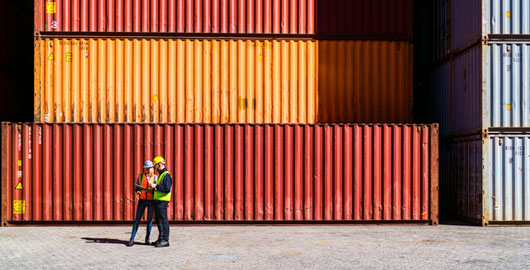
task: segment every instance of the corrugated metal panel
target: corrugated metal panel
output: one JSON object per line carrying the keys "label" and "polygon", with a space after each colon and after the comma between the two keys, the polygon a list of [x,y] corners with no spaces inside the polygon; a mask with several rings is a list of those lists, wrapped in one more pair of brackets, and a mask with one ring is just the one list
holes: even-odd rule
{"label": "corrugated metal panel", "polygon": [[451,175],[442,174],[443,178],[442,183],[451,189],[450,200],[445,200],[446,191],[442,192],[444,197],[442,209],[451,209],[453,214],[465,220],[484,225],[497,222],[503,223],[510,222],[530,222],[530,152],[530,136],[528,132],[520,134],[488,134],[457,138],[451,147],[451,161],[441,160],[442,171],[451,170]]}
{"label": "corrugated metal panel", "polygon": [[456,134],[475,132],[481,129],[493,127],[530,127],[530,44],[492,44],[478,46],[456,58],[454,62],[453,87],[453,122],[454,126],[452,132]]}
{"label": "corrugated metal panel", "polygon": [[530,34],[530,1],[522,0],[470,0],[466,1],[456,0],[452,0],[452,6],[453,30],[452,41],[454,50],[460,50],[471,45],[481,39],[491,34],[512,35],[517,35],[522,34],[526,35]]}
{"label": "corrugated metal panel", "polygon": [[482,100],[482,62],[481,47],[476,47],[463,54],[453,60],[452,74],[448,79],[452,79],[452,90],[453,92],[450,109],[454,110],[451,114],[451,134],[458,134],[467,132],[472,133],[476,133],[481,130]]}
{"label": "corrugated metal panel", "polygon": [[35,122],[193,122],[216,123],[304,123],[327,122],[411,122],[412,90],[412,45],[406,42],[366,41],[327,41],[323,42],[313,41],[275,40],[271,41],[229,40],[99,39],[51,39],[35,41]]}
{"label": "corrugated metal panel", "polygon": [[450,62],[447,62],[432,72],[430,80],[430,89],[432,89],[430,105],[434,105],[431,108],[433,116],[433,121],[440,124],[440,138],[446,138],[450,136],[451,122],[451,114],[452,110],[451,105],[451,67]]}
{"label": "corrugated metal panel", "polygon": [[319,45],[318,104],[318,122],[399,122],[403,123],[412,121],[412,61],[413,49],[412,44],[405,42],[371,41],[321,41]]}
{"label": "corrugated metal panel", "polygon": [[433,15],[433,29],[432,33],[434,38],[433,39],[433,62],[437,62],[444,59],[450,54],[451,50],[451,0],[434,0],[433,3],[432,15]]}
{"label": "corrugated metal panel", "polygon": [[357,0],[353,1],[333,0],[320,1],[310,0],[186,0],[137,1],[127,0],[112,1],[108,0],[98,1],[75,1],[35,0],[35,32],[50,31],[77,32],[145,32],[194,33],[300,34],[316,34],[328,36],[387,38],[412,40],[412,26],[413,11],[412,0]]}
{"label": "corrugated metal panel", "polygon": [[[186,220],[304,220],[309,222],[317,220],[400,221],[408,220],[437,223],[438,213],[437,127],[420,125],[189,125],[137,124],[2,124],[2,131],[2,184],[6,186],[4,200],[7,206],[6,222],[129,221],[133,219],[136,200],[132,184],[136,175],[140,173],[142,161],[162,154],[166,159],[168,168],[175,180],[168,218],[173,221]],[[15,189],[20,182],[23,188]]]}
{"label": "corrugated metal panel", "polygon": [[411,40],[413,33],[413,0],[381,0],[377,1],[369,0],[327,0],[325,1],[318,1],[317,18],[318,18],[317,29],[317,34],[327,35],[363,37],[369,37],[381,39],[386,39],[390,38]]}
{"label": "corrugated metal panel", "polygon": [[36,7],[35,14],[35,24],[36,32],[47,31],[82,32],[159,32],[182,33],[216,33],[315,34],[315,0],[227,0],[179,0],[139,1],[125,0],[77,1],[35,0]]}
{"label": "corrugated metal panel", "polygon": [[440,215],[442,219],[454,218],[456,211],[456,197],[453,192],[454,192],[454,188],[455,182],[452,178],[451,161],[451,145],[448,143],[440,143],[439,148],[439,182],[440,180],[439,187]]}
{"label": "corrugated metal panel", "polygon": [[452,49],[457,50],[462,49],[471,45],[478,41],[482,37],[481,32],[482,16],[482,4],[483,0],[470,0],[464,1],[456,0],[451,0],[452,36],[451,34],[452,44]]}
{"label": "corrugated metal panel", "polygon": [[440,166],[441,174],[440,185],[441,203],[440,208],[445,217],[457,218],[477,224],[483,224],[482,215],[483,180],[482,173],[482,140],[480,134],[468,137],[462,137],[444,146],[445,152],[445,157],[441,152]]}
{"label": "corrugated metal panel", "polygon": [[494,127],[530,127],[530,43],[524,44],[495,44],[488,46],[483,46],[483,66],[487,68],[487,75],[482,76],[489,79],[486,80],[487,96],[486,101],[483,105],[483,126]]}
{"label": "corrugated metal panel", "polygon": [[480,136],[465,138],[457,141],[453,146],[452,160],[454,163],[451,167],[454,172],[453,179],[456,183],[452,186],[456,189],[456,205],[457,215],[475,223],[481,223],[482,219],[482,190],[482,141]]}
{"label": "corrugated metal panel", "polygon": [[316,121],[318,43],[313,41],[187,40],[142,39],[52,39],[36,41],[35,98],[35,122],[200,122],[212,123],[243,122],[254,123],[311,123]]}
{"label": "corrugated metal panel", "polygon": [[487,152],[484,157],[485,163],[485,172],[489,180],[485,189],[485,193],[486,197],[484,210],[487,218],[491,221],[530,221],[530,136],[528,133],[521,135],[499,135],[490,137],[486,146]]}

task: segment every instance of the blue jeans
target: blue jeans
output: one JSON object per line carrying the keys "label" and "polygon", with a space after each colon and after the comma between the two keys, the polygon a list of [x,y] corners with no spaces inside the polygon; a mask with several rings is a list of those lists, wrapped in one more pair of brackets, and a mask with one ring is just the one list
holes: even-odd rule
{"label": "blue jeans", "polygon": [[133,227],[132,231],[131,238],[135,238],[137,231],[146,207],[148,208],[147,217],[147,228],[146,239],[149,238],[151,232],[152,226],[152,222],[154,211],[154,204],[152,200],[139,200],[136,214],[136,218]]}

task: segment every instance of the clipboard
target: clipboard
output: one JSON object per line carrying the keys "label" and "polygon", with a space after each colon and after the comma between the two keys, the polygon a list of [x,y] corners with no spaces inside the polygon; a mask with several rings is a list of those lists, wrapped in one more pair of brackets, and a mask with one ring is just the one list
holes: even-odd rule
{"label": "clipboard", "polygon": [[147,190],[147,188],[143,187],[143,186],[136,184],[135,183],[135,187],[140,190]]}

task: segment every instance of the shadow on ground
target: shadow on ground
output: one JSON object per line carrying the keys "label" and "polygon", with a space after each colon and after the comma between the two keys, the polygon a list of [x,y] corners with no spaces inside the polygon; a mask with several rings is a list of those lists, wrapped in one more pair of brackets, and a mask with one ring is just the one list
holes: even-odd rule
{"label": "shadow on ground", "polygon": [[[114,239],[104,238],[98,238],[84,237],[80,238],[87,241],[86,242],[86,243],[90,243],[109,244],[116,244],[127,245],[129,241],[123,240]],[[145,243],[135,242],[135,244],[143,244]]]}
{"label": "shadow on ground", "polygon": [[463,221],[456,219],[447,219],[441,218],[439,222],[440,225],[459,226],[479,226],[474,224],[473,224]]}

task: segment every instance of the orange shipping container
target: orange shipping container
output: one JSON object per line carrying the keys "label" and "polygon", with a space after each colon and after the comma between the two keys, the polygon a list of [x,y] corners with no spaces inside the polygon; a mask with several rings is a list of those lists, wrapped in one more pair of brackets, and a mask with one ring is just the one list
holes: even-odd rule
{"label": "orange shipping container", "polygon": [[[411,45],[401,42],[373,41],[327,41],[323,42],[300,40],[204,40],[182,39],[40,39],[35,41],[35,122],[163,122],[228,123],[304,123],[327,122],[406,122],[410,121],[411,69]],[[378,108],[385,108],[383,113],[378,112]]]}
{"label": "orange shipping container", "polygon": [[320,41],[319,46],[318,112],[318,122],[349,122],[360,123],[364,122],[401,123],[407,123],[412,121],[412,82],[413,58],[412,45],[406,42],[370,41]]}

